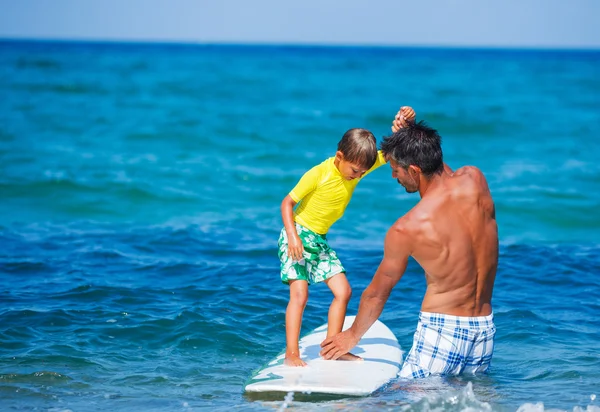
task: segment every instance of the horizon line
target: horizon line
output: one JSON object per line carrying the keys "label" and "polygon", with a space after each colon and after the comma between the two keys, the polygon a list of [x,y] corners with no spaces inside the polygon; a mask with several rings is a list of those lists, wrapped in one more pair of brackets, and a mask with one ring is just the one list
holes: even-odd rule
{"label": "horizon line", "polygon": [[332,43],[322,42],[292,42],[258,41],[249,42],[237,41],[211,41],[176,39],[149,39],[85,38],[39,37],[6,37],[0,34],[0,43],[16,42],[30,43],[112,44],[149,45],[210,46],[241,47],[279,47],[302,48],[360,48],[383,49],[436,49],[473,50],[518,51],[554,51],[577,52],[600,52],[600,46],[589,46],[525,45],[478,45],[456,44],[411,44],[389,43],[354,43],[350,42],[344,43],[336,42]]}

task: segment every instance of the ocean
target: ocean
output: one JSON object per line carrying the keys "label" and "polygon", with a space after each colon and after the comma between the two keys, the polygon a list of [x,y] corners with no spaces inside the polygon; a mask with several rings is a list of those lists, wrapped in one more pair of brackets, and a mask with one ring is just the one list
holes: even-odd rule
{"label": "ocean", "polygon": [[[354,410],[451,411],[600,411],[600,73],[600,51],[157,44],[15,41],[0,41],[0,410],[34,411]],[[442,136],[445,161],[453,168],[471,164],[484,171],[496,204],[500,238],[500,259],[493,303],[497,331],[494,358],[488,375],[392,382],[368,398],[330,397],[301,394],[255,398],[243,393],[244,384],[256,370],[285,349],[284,317],[289,289],[280,282],[277,240],[282,225],[279,204],[305,171],[335,153],[337,143],[347,128],[362,127],[371,130],[379,140],[389,134],[392,118],[401,105],[409,105]],[[406,194],[385,165],[361,181],[343,218],[333,226],[327,237],[343,262],[354,292],[347,314],[356,314],[360,296],[379,264],[386,229],[419,201],[418,194]],[[381,320],[394,331],[404,352],[410,348],[426,283],[421,268],[413,261],[385,307]],[[325,323],[331,295],[325,285],[312,285],[302,327],[305,333]]]}

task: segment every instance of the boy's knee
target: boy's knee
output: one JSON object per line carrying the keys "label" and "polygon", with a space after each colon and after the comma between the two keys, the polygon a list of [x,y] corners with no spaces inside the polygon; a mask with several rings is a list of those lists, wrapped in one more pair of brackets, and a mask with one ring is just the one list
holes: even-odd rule
{"label": "boy's knee", "polygon": [[290,294],[290,302],[293,304],[304,307],[307,303],[308,297],[308,292],[304,290],[295,290],[297,291],[292,291]]}
{"label": "boy's knee", "polygon": [[352,294],[352,290],[349,284],[339,289],[334,293],[334,297],[342,301],[348,302],[350,299]]}

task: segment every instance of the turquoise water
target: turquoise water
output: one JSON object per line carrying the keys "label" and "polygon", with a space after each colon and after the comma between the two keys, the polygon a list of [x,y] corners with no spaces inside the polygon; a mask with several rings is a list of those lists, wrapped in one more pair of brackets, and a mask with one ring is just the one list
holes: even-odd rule
{"label": "turquoise water", "polygon": [[[0,42],[0,408],[4,410],[143,411],[319,409],[352,410],[600,410],[600,367],[600,52],[245,46],[206,46],[19,42]],[[493,302],[498,332],[491,373],[482,377],[435,378],[409,384],[394,382],[371,397],[330,399],[298,394],[290,401],[278,396],[256,399],[243,394],[243,385],[253,372],[283,349],[287,288],[279,282],[276,243],[281,224],[279,203],[306,169],[334,154],[337,141],[349,127],[365,127],[384,137],[399,106],[408,104],[441,133],[446,162],[453,168],[472,163],[484,171],[496,202],[501,244],[499,269]],[[418,201],[418,196],[406,194],[384,166],[359,185],[343,219],[336,224],[328,236],[347,269],[354,293],[348,313],[355,314],[360,296],[379,263],[386,228]],[[381,318],[395,333],[404,350],[409,350],[425,285],[421,269],[413,262],[394,291]],[[303,331],[324,324],[331,293],[322,285],[311,288]]]}

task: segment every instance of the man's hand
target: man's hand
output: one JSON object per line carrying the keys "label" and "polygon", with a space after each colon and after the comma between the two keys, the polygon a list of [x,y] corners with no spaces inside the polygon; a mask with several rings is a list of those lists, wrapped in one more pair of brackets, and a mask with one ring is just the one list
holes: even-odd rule
{"label": "man's hand", "polygon": [[335,360],[347,353],[357,344],[360,339],[355,336],[350,329],[337,334],[324,340],[321,344],[322,349],[319,354],[326,360]]}

